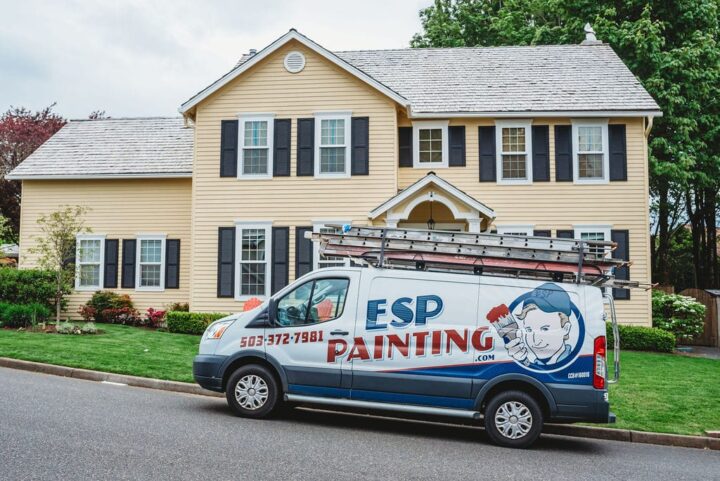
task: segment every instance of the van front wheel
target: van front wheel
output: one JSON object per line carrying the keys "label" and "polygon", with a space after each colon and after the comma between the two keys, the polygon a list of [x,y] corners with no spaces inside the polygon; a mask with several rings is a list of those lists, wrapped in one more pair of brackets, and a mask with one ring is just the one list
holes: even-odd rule
{"label": "van front wheel", "polygon": [[484,415],[485,430],[493,443],[501,446],[517,448],[526,448],[535,442],[542,431],[543,421],[542,411],[536,400],[527,393],[520,391],[506,391],[496,395],[487,404]]}
{"label": "van front wheel", "polygon": [[257,365],[247,365],[239,368],[229,378],[226,389],[226,395],[228,403],[237,415],[252,418],[261,418],[269,416],[277,406],[279,395],[279,386],[273,374],[263,366]]}

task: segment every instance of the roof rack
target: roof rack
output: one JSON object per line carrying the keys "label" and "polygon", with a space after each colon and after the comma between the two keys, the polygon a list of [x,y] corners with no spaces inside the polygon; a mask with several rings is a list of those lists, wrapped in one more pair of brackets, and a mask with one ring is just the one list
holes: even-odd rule
{"label": "roof rack", "polygon": [[492,275],[519,278],[538,279],[617,288],[638,288],[640,283],[615,279],[613,274],[616,268],[630,266],[630,262],[612,258],[611,253],[617,247],[615,242],[530,236],[378,227],[358,227],[335,225],[328,225],[323,232],[305,233],[307,238],[319,243],[319,251],[321,255],[339,258],[348,258],[377,267]]}

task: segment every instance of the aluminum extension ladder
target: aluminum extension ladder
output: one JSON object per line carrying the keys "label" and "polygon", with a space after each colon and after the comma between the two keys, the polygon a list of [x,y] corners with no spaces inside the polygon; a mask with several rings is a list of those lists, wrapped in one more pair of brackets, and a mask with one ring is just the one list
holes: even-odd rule
{"label": "aluminum extension ladder", "polygon": [[571,282],[605,287],[624,288],[639,287],[637,282],[614,279],[614,269],[631,264],[627,261],[609,257],[616,246],[614,242],[514,235],[376,227],[359,227],[332,225],[333,232],[307,232],[306,237],[318,243],[320,255],[350,259],[378,267],[428,270],[506,276],[518,278],[547,279],[556,282]]}

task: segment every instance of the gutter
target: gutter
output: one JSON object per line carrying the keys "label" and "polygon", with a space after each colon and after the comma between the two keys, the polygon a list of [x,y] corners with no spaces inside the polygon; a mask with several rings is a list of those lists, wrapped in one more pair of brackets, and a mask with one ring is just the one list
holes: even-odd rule
{"label": "gutter", "polygon": [[44,175],[16,174],[10,173],[4,177],[8,180],[97,180],[120,179],[142,179],[153,178],[164,179],[187,178],[192,178],[192,172],[187,173],[171,173],[163,174],[159,173],[135,174],[70,174]]}

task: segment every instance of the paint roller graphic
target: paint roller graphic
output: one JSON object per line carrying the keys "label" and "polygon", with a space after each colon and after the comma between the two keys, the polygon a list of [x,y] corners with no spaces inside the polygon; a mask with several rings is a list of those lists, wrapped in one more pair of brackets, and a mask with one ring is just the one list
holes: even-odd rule
{"label": "paint roller graphic", "polygon": [[[519,325],[517,321],[505,304],[502,304],[490,310],[486,317],[498,333],[503,339],[506,344],[517,338],[517,336]],[[529,366],[530,362],[527,357],[521,361],[524,366]]]}

